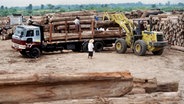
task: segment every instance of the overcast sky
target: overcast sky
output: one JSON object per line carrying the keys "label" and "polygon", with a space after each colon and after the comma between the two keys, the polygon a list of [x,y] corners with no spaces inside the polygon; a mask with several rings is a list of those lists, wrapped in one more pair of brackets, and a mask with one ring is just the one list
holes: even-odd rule
{"label": "overcast sky", "polygon": [[102,4],[115,3],[119,3],[136,2],[141,1],[143,3],[147,3],[145,4],[151,3],[151,4],[155,3],[159,4],[157,3],[165,3],[169,1],[172,3],[176,3],[175,4],[179,2],[180,2],[184,3],[184,0],[0,0],[0,5],[9,6],[7,7],[18,6],[28,6],[30,4],[36,5],[38,6],[42,4],[55,4],[53,5],[62,4],[96,4],[94,3]]}

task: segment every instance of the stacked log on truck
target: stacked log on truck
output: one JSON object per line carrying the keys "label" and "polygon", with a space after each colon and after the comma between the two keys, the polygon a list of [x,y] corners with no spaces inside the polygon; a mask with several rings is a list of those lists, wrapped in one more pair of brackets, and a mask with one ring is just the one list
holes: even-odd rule
{"label": "stacked log on truck", "polygon": [[[98,15],[96,11],[75,11],[77,12],[72,12],[56,14],[49,18],[49,24],[46,26],[45,27],[46,41],[47,39],[48,41],[52,34],[52,40],[60,40],[77,39],[81,39],[98,38],[102,38],[117,37],[121,37],[119,31],[120,30],[114,30],[102,31],[98,31],[96,27],[95,27],[98,21],[95,20],[95,16],[99,16]],[[73,22],[75,19],[77,15],[80,19],[80,31],[78,32],[76,32],[75,27],[75,23]],[[51,30],[52,32],[52,33],[50,32]],[[97,17],[100,18],[102,17]]]}
{"label": "stacked log on truck", "polygon": [[179,49],[184,50],[182,47],[184,47],[184,13],[182,14],[173,15],[171,14],[165,14],[153,16],[149,17],[151,18],[153,23],[153,28],[151,29],[158,31],[162,31],[165,35],[165,39],[167,39],[171,46],[172,44],[172,47],[180,47],[176,49]]}

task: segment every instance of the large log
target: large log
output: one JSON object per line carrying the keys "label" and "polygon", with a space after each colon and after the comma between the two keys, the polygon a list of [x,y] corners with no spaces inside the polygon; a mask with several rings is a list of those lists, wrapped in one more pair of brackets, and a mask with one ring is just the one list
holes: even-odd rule
{"label": "large log", "polygon": [[[123,35],[118,32],[120,31],[114,30],[116,31],[112,30],[111,30],[109,31],[96,31],[94,32],[94,36],[92,36],[92,32],[90,31],[83,31],[81,34],[81,39],[85,39],[98,38],[106,38],[113,37],[115,38],[120,37]],[[79,33],[68,33],[67,35],[64,33],[52,33],[52,40],[56,40],[54,41],[59,40],[74,39],[78,39],[80,38]],[[48,41],[50,37],[50,34],[47,32],[43,33],[45,34],[45,40]]]}
{"label": "large log", "polygon": [[[51,19],[50,17],[50,22],[58,22],[67,20],[68,21],[74,21],[76,17],[52,17]],[[94,19],[94,16],[80,16],[80,20],[90,20]]]}
{"label": "large log", "polygon": [[184,52],[184,47],[178,46],[171,46],[172,49],[178,50]]}
{"label": "large log", "polygon": [[166,93],[160,93],[144,94],[127,95],[126,96],[117,98],[110,98],[98,97],[91,99],[83,99],[67,100],[54,101],[46,102],[36,102],[32,104],[183,104],[182,98],[181,97],[181,93],[179,92],[168,92]]}
{"label": "large log", "polygon": [[178,91],[179,83],[177,82],[164,82],[166,83],[161,82],[157,82],[156,78],[150,79],[145,79],[135,78],[133,79],[134,87],[130,93],[129,92],[130,96],[132,94],[141,94],[146,93],[161,92],[176,92]]}
{"label": "large log", "polygon": [[[92,20],[80,20],[80,24],[91,24]],[[65,25],[65,21],[61,21],[59,22],[53,22],[52,24],[55,26],[61,25]],[[74,22],[72,21],[67,21],[67,25],[74,25]]]}
{"label": "large log", "polygon": [[87,73],[65,74],[21,74],[1,75],[0,78],[0,103],[15,103],[28,102],[49,101],[58,100],[71,99],[88,98],[92,98],[96,96],[109,97],[115,97],[122,96],[126,94],[132,90],[133,86],[133,79],[130,73],[128,72],[109,72],[105,73]]}
{"label": "large log", "polygon": [[95,23],[95,27],[98,28],[102,27],[102,28],[115,27],[119,27],[119,24],[116,23],[112,21],[96,21]]}
{"label": "large log", "polygon": [[[91,25],[89,24],[85,24],[83,25],[84,24],[80,25],[82,31],[84,29],[90,30],[91,29]],[[75,25],[70,25],[66,27],[68,28],[66,29],[70,30],[74,30],[75,29]],[[56,29],[59,30],[65,30],[66,26],[62,25],[64,26],[57,26]]]}
{"label": "large log", "polygon": [[66,12],[54,14],[54,16],[59,17],[69,17],[82,16],[88,16],[95,15],[98,13],[96,11],[92,10],[86,10],[84,11],[78,11]]}

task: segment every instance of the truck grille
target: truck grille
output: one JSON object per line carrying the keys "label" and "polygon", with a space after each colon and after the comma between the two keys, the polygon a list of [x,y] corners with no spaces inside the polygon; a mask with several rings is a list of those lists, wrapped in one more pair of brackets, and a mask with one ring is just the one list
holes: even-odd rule
{"label": "truck grille", "polygon": [[159,34],[157,34],[157,41],[163,41],[163,35]]}

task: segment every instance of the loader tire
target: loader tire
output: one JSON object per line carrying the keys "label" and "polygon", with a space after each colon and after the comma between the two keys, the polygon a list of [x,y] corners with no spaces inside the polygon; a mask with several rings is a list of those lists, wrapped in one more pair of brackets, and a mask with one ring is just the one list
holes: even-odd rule
{"label": "loader tire", "polygon": [[134,53],[139,56],[144,56],[146,53],[147,47],[146,43],[142,40],[137,40],[134,44]]}
{"label": "loader tire", "polygon": [[117,53],[125,53],[127,49],[127,44],[125,40],[123,39],[117,39],[115,43],[115,49]]}

